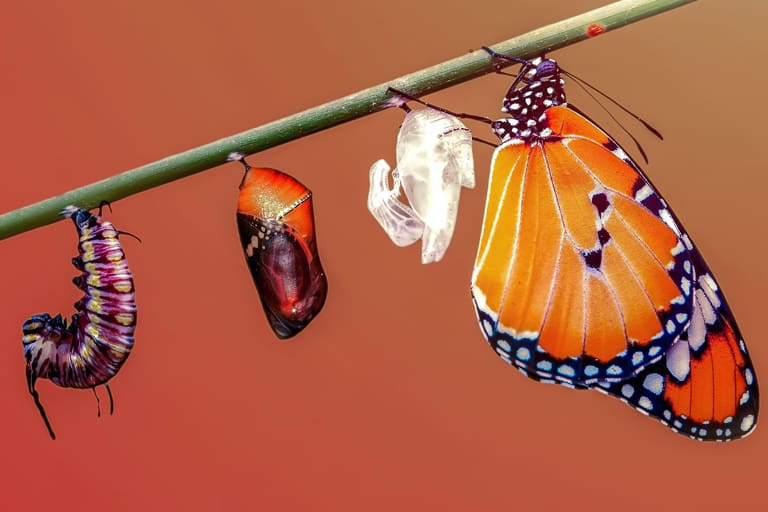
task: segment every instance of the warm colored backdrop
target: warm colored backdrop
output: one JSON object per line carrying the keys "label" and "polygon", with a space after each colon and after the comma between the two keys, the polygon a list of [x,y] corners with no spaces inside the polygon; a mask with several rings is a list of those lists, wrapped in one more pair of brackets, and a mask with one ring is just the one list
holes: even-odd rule
{"label": "warm colored backdrop", "polygon": [[[768,427],[763,424],[751,438],[730,445],[697,443],[675,434],[610,397],[533,383],[507,366],[488,349],[475,322],[468,288],[483,206],[490,148],[476,146],[477,190],[464,195],[454,241],[443,263],[422,268],[417,248],[394,248],[365,210],[368,166],[382,156],[393,162],[395,137],[403,114],[393,109],[251,157],[252,163],[290,171],[314,190],[320,249],[331,287],[325,310],[304,334],[288,342],[278,342],[267,326],[239,246],[234,217],[240,165],[227,165],[116,203],[110,220],[144,240],[123,239],[136,279],[140,318],[134,354],[114,382],[116,416],[97,419],[92,394],[40,384],[41,395],[60,439],[52,443],[25,388],[20,326],[28,315],[45,311],[70,315],[78,293],[70,283],[76,235],[70,223],[59,223],[0,242],[0,509],[32,512],[196,510],[332,511],[687,510],[760,510],[767,505]],[[248,2],[158,1],[107,2],[9,2],[0,16],[0,129],[2,149],[0,211],[8,211],[217,138],[237,132],[600,5],[602,1],[531,0],[474,2],[350,1]],[[768,383],[766,185],[765,23],[768,3],[745,1],[697,3],[557,52],[562,66],[594,82],[659,127],[667,139],[661,144],[632,122],[624,121],[643,141],[652,161],[647,170],[705,254],[735,310],[760,377]],[[454,109],[496,116],[509,79],[489,76],[430,97]],[[603,121],[598,107],[572,86],[570,100]],[[476,126],[476,134],[492,138],[484,126]],[[624,141],[614,124],[603,124]]]}

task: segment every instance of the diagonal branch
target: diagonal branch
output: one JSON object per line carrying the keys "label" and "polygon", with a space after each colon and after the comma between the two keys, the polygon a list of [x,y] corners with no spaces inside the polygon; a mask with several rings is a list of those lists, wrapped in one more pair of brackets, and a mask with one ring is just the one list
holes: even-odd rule
{"label": "diagonal branch", "polygon": [[[368,115],[392,106],[391,95],[386,89],[390,86],[417,97],[438,91],[495,71],[488,53],[484,51],[475,51],[468,54],[404,76],[244,132],[239,133],[125,172],[49,199],[0,215],[0,240],[60,220],[59,211],[67,205],[74,204],[83,207],[94,207],[104,200],[112,202],[225,163],[228,154],[235,151],[249,155],[322,130]],[[543,54],[686,4],[695,0],[621,0],[611,4],[547,26],[492,46],[497,52],[522,58],[531,58]],[[511,64],[500,62],[502,67]]]}

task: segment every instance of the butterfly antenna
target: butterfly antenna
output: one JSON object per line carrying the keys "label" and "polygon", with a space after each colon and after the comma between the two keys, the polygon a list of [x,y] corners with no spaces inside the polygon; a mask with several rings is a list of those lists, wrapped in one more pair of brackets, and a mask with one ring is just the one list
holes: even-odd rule
{"label": "butterfly antenna", "polygon": [[409,101],[413,101],[427,107],[459,118],[476,120],[488,124],[492,124],[493,120],[483,116],[464,113],[457,113],[449,110],[429,103],[407,93],[398,90],[392,87],[388,87],[388,92],[399,96]]}
{"label": "butterfly antenna", "polygon": [[106,384],[104,385],[107,391],[109,399],[109,403],[110,405],[109,410],[110,416],[112,416],[114,411],[114,405],[113,394],[112,394],[110,386]]}
{"label": "butterfly antenna", "polygon": [[[635,144],[643,159],[646,163],[649,163],[646,153],[639,141],[601,102],[578,80],[580,79],[576,79],[573,81],[587,93],[610,117]],[[567,75],[573,77],[569,72]],[[570,108],[574,108],[572,104]]]}
{"label": "butterfly antenna", "polygon": [[56,437],[46,413],[44,408],[40,400],[39,395],[35,387],[36,378],[28,364],[26,367],[26,374],[28,386],[28,389],[33,398],[35,404],[44,422],[50,436],[54,441]]}
{"label": "butterfly antenna", "polygon": [[[645,126],[646,129],[648,130],[661,140],[663,140],[662,134],[650,124],[643,119],[638,115],[631,111],[609,95],[585,80],[561,68],[561,72],[573,79],[577,83],[585,90],[585,86],[593,90],[608,100],[627,114],[632,117]],[[595,97],[590,94],[590,96]]]}

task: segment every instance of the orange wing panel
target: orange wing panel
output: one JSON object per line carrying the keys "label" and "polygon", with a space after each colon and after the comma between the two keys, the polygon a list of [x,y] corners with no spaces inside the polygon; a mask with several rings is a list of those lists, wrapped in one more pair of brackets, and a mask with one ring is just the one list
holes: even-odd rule
{"label": "orange wing panel", "polygon": [[573,153],[605,187],[632,198],[632,190],[637,180],[640,176],[636,170],[602,146],[589,141],[578,138],[564,140],[563,142]]}
{"label": "orange wing panel", "polygon": [[585,269],[579,254],[575,252],[570,244],[564,244],[560,252],[560,260],[558,266],[557,284],[540,334],[539,345],[555,358],[562,359],[581,356],[583,352],[585,323]]}
{"label": "orange wing panel", "polygon": [[567,107],[561,106],[555,106],[547,109],[545,114],[548,119],[550,128],[554,135],[564,137],[574,136],[591,139],[601,144],[606,144],[610,142],[608,136],[599,128],[582,116]]}
{"label": "orange wing panel", "polygon": [[613,244],[609,244],[604,250],[602,270],[615,293],[623,316],[626,333],[629,340],[644,345],[662,329],[661,324],[654,308],[647,297],[646,293],[626,262]]}
{"label": "orange wing panel", "polygon": [[641,205],[621,196],[613,196],[614,209],[632,228],[659,261],[664,265],[670,265],[674,259],[671,252],[678,242],[677,235],[661,220]]}
{"label": "orange wing panel", "polygon": [[610,215],[605,224],[613,239],[618,245],[624,257],[633,271],[638,277],[657,311],[668,310],[672,300],[682,293],[666,271],[649,251],[627,228],[625,224],[614,215]]}
{"label": "orange wing panel", "polygon": [[555,271],[556,259],[563,235],[563,230],[553,192],[540,146],[532,149],[529,157],[520,216],[520,228],[517,239],[514,260],[507,281],[507,287],[512,290],[506,294],[500,316],[500,323],[517,331],[538,332],[542,325],[551,286]]}
{"label": "orange wing panel", "polygon": [[525,165],[527,161],[528,148],[523,145],[507,145],[498,149],[495,155],[490,180],[481,238],[476,260],[473,282],[485,295],[485,299],[489,308],[496,312],[500,310],[514,251],[515,242],[518,235],[518,224],[520,213],[520,204],[526,173]]}
{"label": "orange wing panel", "polygon": [[587,298],[587,316],[585,345],[584,352],[602,362],[607,362],[626,349],[626,338],[621,315],[608,287],[604,281],[594,275],[588,275]]}
{"label": "orange wing panel", "polygon": [[[478,255],[484,253],[499,209],[506,207],[510,214],[518,215],[518,209],[515,205],[519,202],[529,150],[528,146],[521,144],[507,144],[496,149],[493,158],[490,175],[480,242],[478,251]],[[516,220],[507,218],[505,227],[506,233],[510,239],[514,239],[516,234],[516,222],[509,222]]]}
{"label": "orange wing panel", "polygon": [[691,403],[690,418],[698,422],[704,421],[713,418],[714,395],[713,364],[711,350],[707,350],[699,360],[691,354],[690,373],[689,383],[685,384],[691,387]]}
{"label": "orange wing panel", "polygon": [[587,172],[580,166],[575,164],[571,153],[561,143],[546,143],[545,147],[546,155],[560,210],[566,229],[578,248],[584,251],[594,249],[598,242],[597,233],[595,226],[598,216],[597,210],[590,200],[590,193],[597,189],[597,184]]}

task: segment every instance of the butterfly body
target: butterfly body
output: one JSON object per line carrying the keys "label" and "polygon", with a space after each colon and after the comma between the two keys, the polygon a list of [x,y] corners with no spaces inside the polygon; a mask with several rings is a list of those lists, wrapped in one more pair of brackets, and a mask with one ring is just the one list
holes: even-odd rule
{"label": "butterfly body", "polygon": [[[757,382],[737,326],[706,264],[663,198],[630,157],[609,135],[567,102],[559,66],[550,58],[529,63],[509,90],[501,109],[511,115],[491,124],[501,142],[494,153],[481,237],[472,280],[472,293],[481,330],[498,355],[530,377],[545,382],[555,382],[577,388],[595,388],[618,397],[675,428],[700,439],[726,439],[739,437],[751,432],[757,417]],[[734,384],[725,384],[727,377],[699,378],[715,363]],[[742,421],[745,428],[726,430],[724,420]],[[705,387],[718,385],[719,394],[708,393]],[[722,435],[705,425],[720,424]]]}

